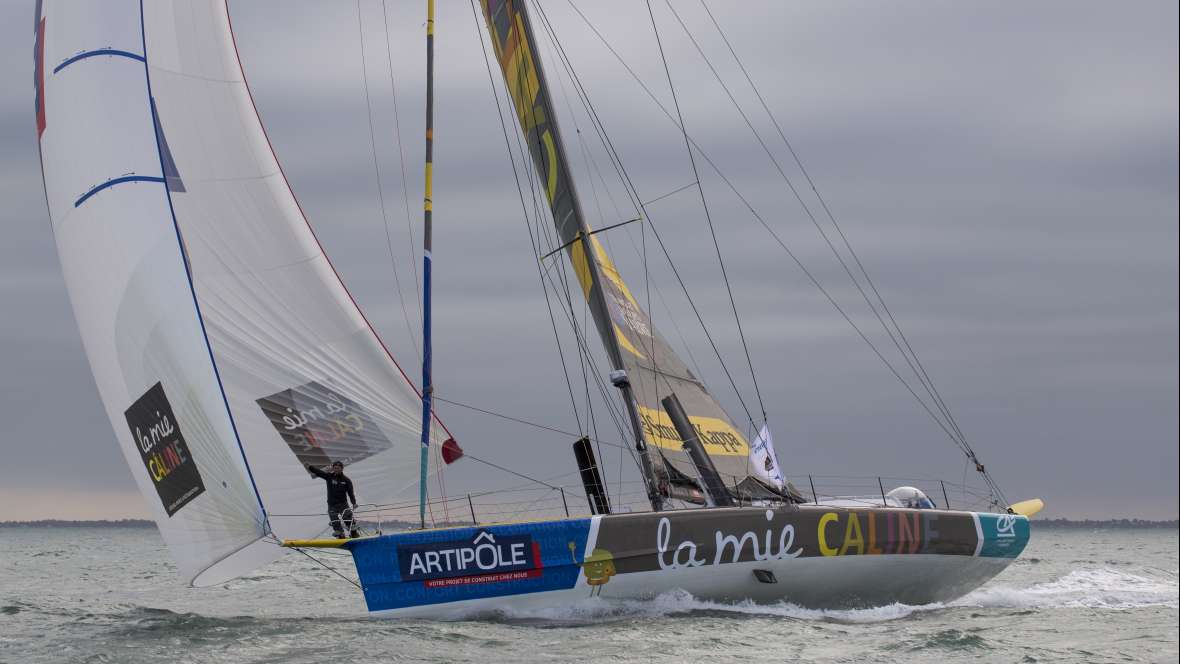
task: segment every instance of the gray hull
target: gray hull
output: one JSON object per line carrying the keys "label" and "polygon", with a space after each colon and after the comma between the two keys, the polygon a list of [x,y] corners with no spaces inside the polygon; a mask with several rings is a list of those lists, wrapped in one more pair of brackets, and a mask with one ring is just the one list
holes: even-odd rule
{"label": "gray hull", "polygon": [[1028,540],[1028,521],[1022,516],[887,508],[842,509],[808,506],[804,507],[708,509],[622,515],[405,533],[349,542],[372,614],[380,616],[456,617],[505,608],[524,609],[567,606],[587,598],[644,599],[675,590],[685,590],[696,598],[722,602],[789,602],[806,608],[833,609],[944,602],[965,595],[999,573],[1022,551]]}

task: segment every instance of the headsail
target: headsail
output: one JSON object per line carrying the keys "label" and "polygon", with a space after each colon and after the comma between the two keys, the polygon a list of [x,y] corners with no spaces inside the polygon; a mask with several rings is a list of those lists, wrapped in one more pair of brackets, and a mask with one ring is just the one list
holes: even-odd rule
{"label": "headsail", "polygon": [[556,120],[525,7],[519,0],[481,0],[488,30],[533,161],[545,189],[560,242],[568,245],[568,253],[613,367],[627,370],[644,436],[668,464],[671,480],[694,478],[696,471],[660,402],[661,398],[675,391],[725,483],[732,487],[748,478],[749,445],[746,438],[660,334],[632,294],[596,236],[582,239],[588,228],[577,201],[575,189],[559,137]]}
{"label": "headsail", "polygon": [[222,582],[282,554],[267,537],[306,538],[325,529],[323,483],[310,479],[303,465],[345,461],[362,503],[379,503],[414,494],[418,470],[418,397],[340,282],[292,195],[258,119],[238,58],[224,0],[111,1],[99,3],[48,2],[38,9],[38,122],[48,204],[70,295],[98,386],[123,451],[183,575],[199,585]]}

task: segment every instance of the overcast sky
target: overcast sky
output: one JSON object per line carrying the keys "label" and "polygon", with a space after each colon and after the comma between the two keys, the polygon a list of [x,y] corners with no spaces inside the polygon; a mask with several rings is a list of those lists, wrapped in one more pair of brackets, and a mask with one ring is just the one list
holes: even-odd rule
{"label": "overcast sky", "polygon": [[[1052,516],[1176,518],[1178,510],[1177,3],[801,3],[708,2],[979,455],[1012,500],[1042,496]],[[134,517],[146,513],[100,404],[66,294],[43,199],[32,110],[32,0],[0,3],[0,407],[5,462],[0,473],[0,519]],[[412,266],[379,1],[361,0],[363,35],[394,262],[387,248],[368,129],[356,2],[230,2],[244,67],[277,154],[328,254],[404,367],[418,363],[395,285],[399,281],[416,327]],[[436,376],[438,395],[568,430],[576,428],[467,0],[440,0],[438,28],[435,184]],[[702,178],[782,461],[790,474],[962,478],[963,457],[713,172],[703,167]],[[689,132],[884,352],[890,346],[812,225],[663,3],[653,2]],[[682,137],[562,0],[542,1],[642,198],[653,199],[692,181]],[[692,188],[648,207],[747,400],[755,398],[699,200]],[[575,470],[567,436],[506,424],[444,403],[439,411],[468,451],[532,475],[552,478]],[[410,223],[420,225],[424,2],[390,2],[389,34],[409,187]],[[589,220],[597,227],[625,220],[630,210],[585,117],[550,74]],[[672,101],[643,3],[573,0],[666,105]],[[677,347],[688,347],[711,388],[732,413],[739,407],[666,265],[651,259],[654,322]],[[791,160],[696,0],[675,0],[675,6],[784,167]],[[631,288],[645,292],[636,225],[604,236]],[[460,463],[447,472],[452,492],[520,482],[474,464]],[[605,461],[610,477],[634,478],[631,462],[612,453]]]}

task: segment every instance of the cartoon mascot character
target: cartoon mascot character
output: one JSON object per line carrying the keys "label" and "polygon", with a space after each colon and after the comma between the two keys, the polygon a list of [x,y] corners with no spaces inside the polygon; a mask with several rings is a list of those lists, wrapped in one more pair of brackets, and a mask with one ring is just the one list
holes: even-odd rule
{"label": "cartoon mascot character", "polygon": [[[612,553],[604,549],[596,548],[591,553],[581,564],[587,583],[591,588],[590,597],[601,595],[602,586],[609,582],[610,578],[616,574]],[[577,565],[576,552],[576,546],[575,542],[570,542],[569,547],[572,557]]]}

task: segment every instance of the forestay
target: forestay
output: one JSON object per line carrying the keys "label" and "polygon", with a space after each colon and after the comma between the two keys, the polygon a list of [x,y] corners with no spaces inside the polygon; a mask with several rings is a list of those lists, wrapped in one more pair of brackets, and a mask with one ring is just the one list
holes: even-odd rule
{"label": "forestay", "polygon": [[94,375],[123,453],[183,575],[197,585],[220,583],[282,554],[268,538],[310,538],[325,529],[323,482],[310,479],[303,465],[345,461],[361,502],[380,503],[414,495],[417,479],[419,398],[344,288],[293,197],[258,118],[241,69],[224,0],[123,0],[98,3],[49,2],[37,8],[36,106],[48,205],[70,295]]}
{"label": "forestay", "polygon": [[569,256],[612,365],[628,371],[645,440],[655,446],[672,471],[672,479],[696,478],[696,472],[669,418],[660,405],[660,399],[675,391],[725,484],[735,486],[748,478],[749,443],[725,412],[657,330],[620,275],[596,235],[582,240],[589,228],[580,209],[542,69],[525,5],[515,0],[482,0],[485,21],[528,147],[547,196],[560,243],[567,245]]}

